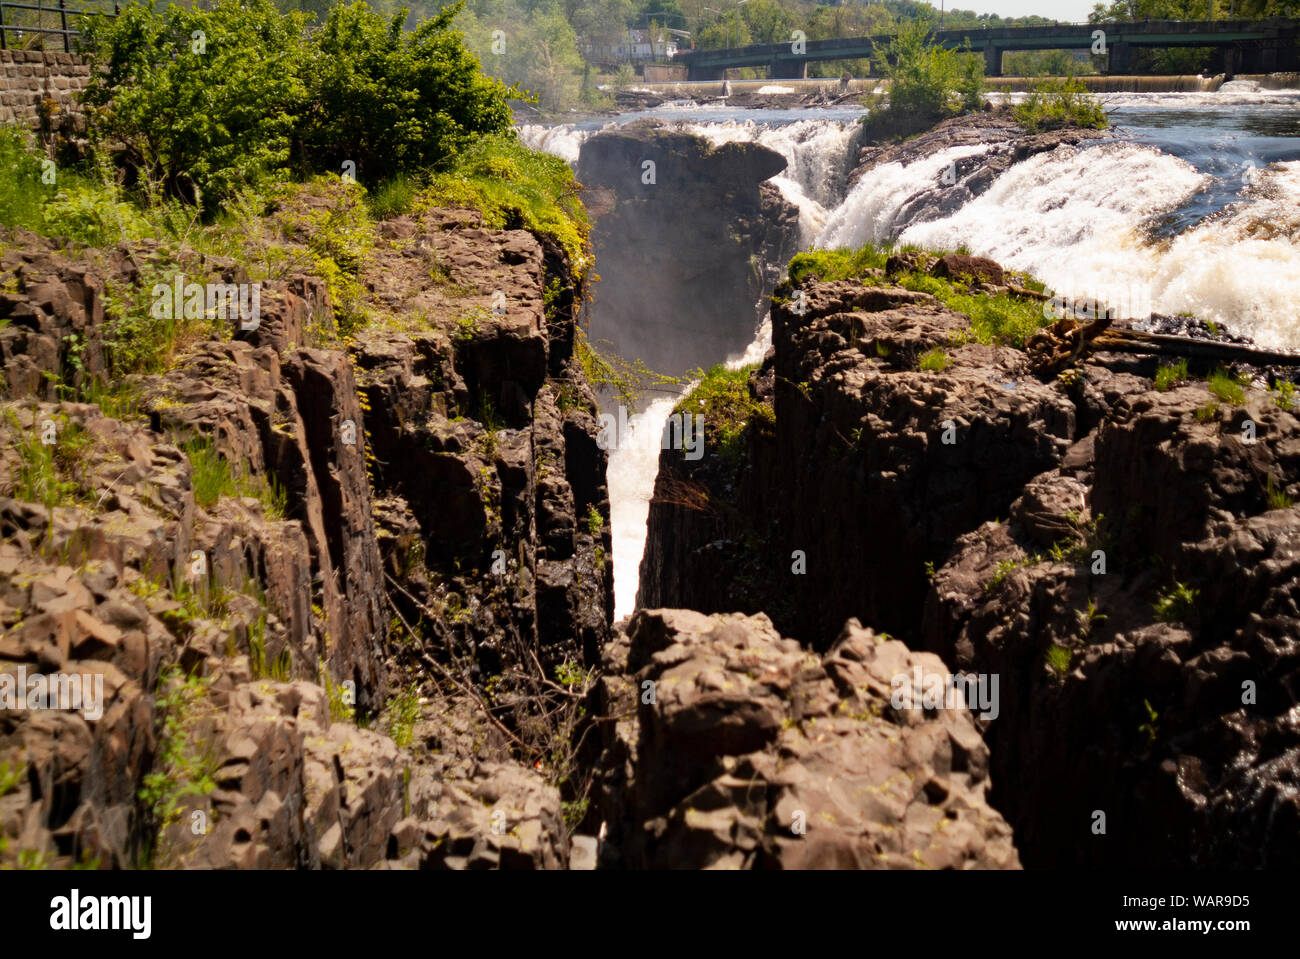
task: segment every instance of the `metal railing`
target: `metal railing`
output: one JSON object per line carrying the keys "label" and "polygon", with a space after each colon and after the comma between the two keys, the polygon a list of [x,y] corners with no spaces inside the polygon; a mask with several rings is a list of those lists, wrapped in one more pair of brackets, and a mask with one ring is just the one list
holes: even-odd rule
{"label": "metal railing", "polygon": [[[21,41],[28,34],[61,36],[64,52],[72,52],[72,38],[79,35],[81,31],[69,28],[69,19],[91,14],[102,14],[106,16],[118,16],[121,4],[115,0],[111,11],[105,8],[88,8],[80,9],[69,7],[66,0],[54,0],[49,4],[14,3],[0,0],[0,49],[10,49],[9,34],[16,33]],[[30,15],[19,13],[15,15],[11,11],[36,12],[35,23],[19,22],[33,20]],[[58,27],[45,27],[47,15],[58,22]]]}

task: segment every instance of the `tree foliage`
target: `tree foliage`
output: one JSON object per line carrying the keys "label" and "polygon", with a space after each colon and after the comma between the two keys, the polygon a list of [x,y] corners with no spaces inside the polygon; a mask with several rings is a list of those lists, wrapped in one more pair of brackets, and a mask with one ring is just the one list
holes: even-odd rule
{"label": "tree foliage", "polygon": [[209,10],[170,5],[159,12],[138,3],[125,8],[117,19],[90,18],[83,42],[96,67],[84,96],[93,141],[120,144],[127,167],[149,186],[196,202],[209,213],[239,188],[293,172],[340,171],[342,162],[353,161],[357,175],[375,179],[448,161],[474,136],[510,130],[509,88],[479,72],[478,63],[452,25],[459,3],[420,24],[413,32],[403,32],[404,9],[388,20],[363,2],[334,6],[320,31],[307,33],[308,14],[278,11],[269,0],[218,0]]}

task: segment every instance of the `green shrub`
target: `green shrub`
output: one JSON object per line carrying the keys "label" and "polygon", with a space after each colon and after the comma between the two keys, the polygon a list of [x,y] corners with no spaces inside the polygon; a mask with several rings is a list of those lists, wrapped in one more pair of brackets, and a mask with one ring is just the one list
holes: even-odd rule
{"label": "green shrub", "polygon": [[1104,129],[1109,126],[1109,118],[1099,100],[1087,90],[1086,85],[1079,79],[1072,77],[1063,79],[1045,79],[1032,84],[1025,100],[1014,108],[1013,114],[1018,123],[1031,133],[1065,127],[1079,127],[1095,129]]}
{"label": "green shrub", "polygon": [[255,183],[283,168],[289,160],[291,143],[310,99],[303,80],[306,16],[300,13],[280,14],[269,0],[220,0],[209,10],[172,4],[158,12],[143,4],[126,5],[117,18],[88,17],[81,42],[92,60],[91,79],[83,95],[91,136],[96,142],[117,141],[125,148],[125,161],[143,180],[197,204],[208,213],[243,184]]}
{"label": "green shrub", "polygon": [[479,72],[479,64],[451,23],[463,5],[457,2],[420,23],[413,32],[402,31],[405,9],[387,18],[361,2],[334,6],[307,53],[306,83],[313,107],[304,114],[299,130],[308,166],[338,173],[345,160],[355,162],[358,177],[373,184],[401,172],[416,170],[446,162],[480,134],[508,134],[513,121],[507,100],[518,92]]}
{"label": "green shrub", "polygon": [[706,441],[729,465],[736,465],[743,451],[742,444],[744,431],[752,422],[760,428],[770,429],[774,424],[774,415],[770,406],[751,397],[748,386],[750,374],[757,368],[757,364],[732,370],[719,363],[700,376],[698,385],[675,407],[675,412],[685,415],[703,414]]}
{"label": "green shrub", "polygon": [[919,19],[903,25],[894,40],[888,44],[877,61],[881,74],[889,79],[889,105],[886,114],[892,118],[906,117],[928,122],[955,114],[962,109],[978,108],[983,90],[983,58],[943,48],[928,41],[933,24]]}
{"label": "green shrub", "polygon": [[1275,404],[1280,408],[1285,410],[1289,410],[1293,408],[1295,397],[1295,383],[1285,380],[1278,380],[1273,389],[1275,393],[1274,400]]}
{"label": "green shrub", "polygon": [[402,31],[406,10],[387,17],[362,2],[333,6],[320,30],[307,34],[308,15],[299,12],[279,13],[270,0],[219,0],[209,9],[171,5],[158,12],[143,4],[129,5],[118,18],[88,17],[82,42],[93,63],[92,78],[83,96],[93,143],[121,143],[126,164],[146,186],[196,203],[208,217],[241,188],[283,178],[289,172],[350,172],[370,184],[446,162],[480,134],[507,134],[512,122],[507,100],[517,92],[480,73],[478,63],[450,23],[461,7],[457,3],[422,21],[413,32]]}
{"label": "green shrub", "polygon": [[1188,380],[1188,367],[1186,359],[1180,359],[1177,363],[1162,365],[1158,370],[1155,378],[1154,385],[1157,391],[1166,391]]}

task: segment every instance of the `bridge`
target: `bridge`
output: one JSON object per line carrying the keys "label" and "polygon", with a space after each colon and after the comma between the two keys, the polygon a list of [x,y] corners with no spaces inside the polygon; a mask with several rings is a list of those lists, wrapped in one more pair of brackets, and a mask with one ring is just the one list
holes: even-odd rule
{"label": "bridge", "polygon": [[[1003,53],[1053,49],[1094,49],[1096,31],[1104,31],[1108,74],[1127,74],[1133,71],[1133,51],[1145,48],[1214,47],[1216,71],[1227,75],[1300,70],[1300,20],[1276,18],[1267,20],[1147,21],[1039,27],[933,31],[930,40],[949,49],[962,49],[968,41],[971,51],[985,55],[987,76],[1001,76]],[[808,62],[872,58],[893,39],[892,35],[756,45],[721,50],[696,50],[678,53],[674,61],[687,64],[690,81],[723,79],[726,70],[745,67],[767,68],[769,78],[805,78]]]}

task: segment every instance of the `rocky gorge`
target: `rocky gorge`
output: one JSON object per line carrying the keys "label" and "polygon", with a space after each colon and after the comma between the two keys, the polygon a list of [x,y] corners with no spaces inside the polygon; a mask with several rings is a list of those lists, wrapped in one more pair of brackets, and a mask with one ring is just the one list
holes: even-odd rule
{"label": "rocky gorge", "polygon": [[[421,869],[1285,867],[1300,861],[1296,606],[1300,430],[1283,369],[1193,362],[1180,369],[1083,334],[1086,321],[1042,319],[1053,297],[1028,274],[985,256],[894,246],[798,255],[806,211],[773,181],[797,173],[791,158],[757,142],[716,143],[655,121],[590,136],[574,162],[593,223],[594,276],[583,272],[553,236],[444,204],[379,219],[352,303],[325,270],[305,267],[262,285],[261,321],[186,343],[160,369],[131,379],[129,401],[102,393],[113,331],[159,276],[163,254],[146,240],[91,248],[8,229],[0,256],[0,676],[102,676],[102,712],[0,708],[0,864],[31,867]],[[1069,157],[1105,135],[1073,128],[1028,136],[991,110],[893,146],[848,140],[842,195],[886,168],[935,167],[888,218],[895,233],[955,215],[1024,163]],[[615,616],[613,451],[601,439],[601,416],[619,402],[591,340],[660,372],[700,376],[674,409],[704,418],[704,456],[658,447],[634,612]],[[318,225],[347,215],[349,190],[313,183],[271,215],[291,249],[312,250]],[[248,282],[246,263],[190,251],[185,276],[222,285]],[[966,676],[992,680],[993,700],[929,698]],[[1187,317],[1155,317],[1206,342],[1250,342]],[[752,365],[736,358],[765,318],[771,330]]]}

